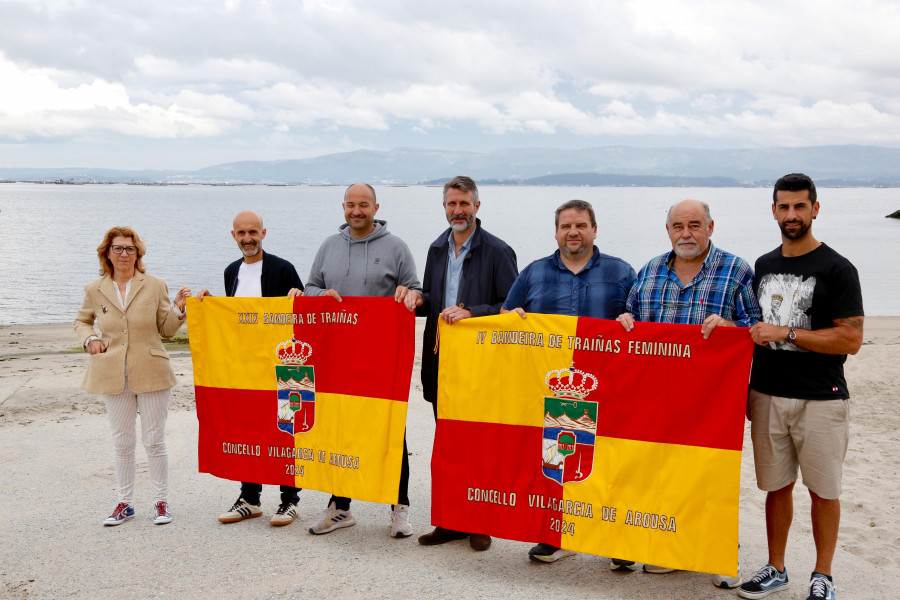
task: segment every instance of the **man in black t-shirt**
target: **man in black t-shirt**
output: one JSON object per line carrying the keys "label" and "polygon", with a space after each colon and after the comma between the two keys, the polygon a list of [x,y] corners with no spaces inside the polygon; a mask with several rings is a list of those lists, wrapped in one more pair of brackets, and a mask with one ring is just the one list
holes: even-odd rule
{"label": "man in black t-shirt", "polygon": [[819,211],[815,185],[807,175],[793,174],[778,179],[774,187],[772,212],[781,230],[782,245],[756,261],[754,287],[765,318],[750,329],[755,346],[748,403],[758,488],[767,491],[766,512],[768,563],[737,591],[740,597],[758,599],[786,587],[785,549],[793,514],[792,492],[799,470],[811,496],[811,515],[817,559],[809,584],[809,599],[835,599],[831,568],[839,530],[842,464],[847,451],[849,432],[849,394],[842,367],[848,354],[856,354],[863,340],[863,305],[857,270],[848,260],[812,236],[811,226]]}

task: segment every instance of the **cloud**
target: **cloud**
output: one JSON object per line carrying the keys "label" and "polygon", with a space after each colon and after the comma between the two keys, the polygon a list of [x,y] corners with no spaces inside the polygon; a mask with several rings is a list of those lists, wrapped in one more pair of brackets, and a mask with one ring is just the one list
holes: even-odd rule
{"label": "cloud", "polygon": [[837,0],[824,4],[807,0],[652,0],[533,2],[459,0],[451,4],[343,0],[116,3],[96,1],[10,0],[0,4],[0,18],[11,26],[0,40],[0,139],[13,140],[80,138],[95,143],[112,134],[142,139],[208,139],[212,145],[225,139],[242,151],[277,141],[278,148],[351,148],[376,143],[392,147],[458,131],[469,149],[543,139],[545,145],[602,145],[608,138],[718,144],[723,140],[743,145],[857,143],[900,145],[900,35],[900,5],[891,0]]}
{"label": "cloud", "polygon": [[55,79],[53,70],[45,69],[23,70],[0,56],[0,80],[4,80],[6,88],[0,106],[0,137],[16,140],[24,140],[34,137],[69,137],[74,135],[105,132],[150,138],[210,137],[220,134],[231,126],[229,119],[217,118],[241,113],[231,99],[219,96],[206,97],[190,91],[181,92],[178,97],[153,103],[133,102],[123,84],[106,82],[98,79],[69,88],[61,86]]}

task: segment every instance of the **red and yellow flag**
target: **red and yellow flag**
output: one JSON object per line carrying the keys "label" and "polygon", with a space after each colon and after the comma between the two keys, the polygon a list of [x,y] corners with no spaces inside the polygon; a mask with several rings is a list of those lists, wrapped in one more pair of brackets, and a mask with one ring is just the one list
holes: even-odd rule
{"label": "red and yellow flag", "polygon": [[639,323],[628,333],[615,321],[531,313],[524,320],[515,314],[464,320],[450,326],[441,323],[438,419],[432,462],[432,521],[438,526],[528,542],[542,542],[567,549],[686,570],[736,575],[741,452],[752,344],[747,329],[720,327],[705,341],[698,326]]}
{"label": "red and yellow flag", "polygon": [[300,298],[209,298],[188,300],[188,325],[193,364],[199,433],[199,470],[227,479],[310,488],[372,502],[396,503],[398,491],[414,345],[414,316],[392,298],[344,298],[340,304],[330,297]]}

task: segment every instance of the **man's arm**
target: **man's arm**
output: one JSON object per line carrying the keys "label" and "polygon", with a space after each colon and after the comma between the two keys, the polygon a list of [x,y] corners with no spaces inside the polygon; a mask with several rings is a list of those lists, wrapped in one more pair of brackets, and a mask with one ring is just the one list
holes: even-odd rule
{"label": "man's arm", "polygon": [[530,265],[517,276],[500,310],[501,314],[512,312],[516,312],[522,318],[526,318],[524,307],[527,301],[528,281],[530,270]]}
{"label": "man's arm", "polygon": [[[834,294],[831,304],[835,313],[843,315],[851,314],[855,316],[832,318],[832,327],[814,330],[795,329],[796,338],[790,341],[795,345],[810,351],[826,354],[856,354],[861,346],[863,339],[863,327],[864,321],[861,290],[857,270],[847,261],[843,268],[839,268],[832,272],[829,288]],[[759,321],[751,329],[751,337],[755,343],[762,345],[772,342],[788,341],[789,327],[776,326]]]}
{"label": "man's arm", "polygon": [[633,268],[626,263],[627,269],[623,274],[620,280],[620,284],[623,291],[621,295],[613,301],[612,314],[617,316],[627,312],[626,305],[631,290],[634,286],[636,279],[636,274]]}
{"label": "man's arm", "polygon": [[704,339],[708,339],[716,327],[750,327],[761,320],[762,314],[751,285],[752,277],[751,271],[750,280],[736,288],[735,299],[735,320],[729,320],[716,314],[707,316],[701,326],[701,331]]}
{"label": "man's arm", "polygon": [[[823,354],[856,354],[860,348],[863,340],[863,315],[833,320],[833,327],[815,330],[809,330],[795,328],[796,338],[791,342],[797,346],[815,352]],[[777,326],[762,322],[758,322],[751,327],[750,333],[754,342],[760,345],[765,345],[771,342],[779,342],[788,341],[789,327]]]}
{"label": "man's arm", "polygon": [[[616,319],[623,327],[628,332],[632,331],[636,320],[634,315],[641,315],[640,294],[640,285],[638,280],[636,280],[629,291],[625,307],[625,312],[619,315]],[[645,268],[641,270],[639,275],[643,276]]]}
{"label": "man's arm", "polygon": [[[714,329],[721,326],[734,327],[750,327],[755,323],[761,321],[762,317],[761,310],[753,290],[753,272],[748,263],[737,257],[737,271],[734,275],[734,287],[730,291],[730,296],[734,307],[731,320],[717,314],[708,315],[700,326],[704,339],[708,339]],[[727,305],[723,305],[722,309],[727,309]]]}
{"label": "man's arm", "polygon": [[398,284],[395,290],[394,298],[399,303],[403,302],[408,310],[413,311],[419,306],[423,305],[422,288],[416,272],[415,262],[411,252],[406,244],[402,243],[402,249],[400,255],[397,280]]}
{"label": "man's arm", "polygon": [[737,326],[746,327],[750,327],[754,324],[762,320],[762,313],[752,285],[754,275],[752,270],[747,262],[742,262],[742,265],[737,274],[738,281],[736,283],[734,294],[734,322]]}
{"label": "man's arm", "polygon": [[311,267],[310,272],[304,292],[305,296],[320,296],[325,294],[326,288],[323,269],[324,255],[323,251],[325,242],[318,250]]}
{"label": "man's arm", "polygon": [[431,261],[438,260],[437,256],[432,256],[432,248],[429,247],[426,259],[426,264],[424,274],[422,290],[422,304],[416,310],[416,316],[427,317],[430,310],[430,306],[433,282],[434,277],[432,272],[435,268]]}
{"label": "man's arm", "polygon": [[398,287],[404,287],[421,295],[422,291],[422,286],[418,278],[414,259],[407,245],[403,242],[403,247],[401,251],[398,267],[397,283]]}
{"label": "man's arm", "polygon": [[296,269],[293,264],[288,262],[289,269],[287,287],[293,289],[298,289],[302,292],[304,290],[304,286],[300,277]]}

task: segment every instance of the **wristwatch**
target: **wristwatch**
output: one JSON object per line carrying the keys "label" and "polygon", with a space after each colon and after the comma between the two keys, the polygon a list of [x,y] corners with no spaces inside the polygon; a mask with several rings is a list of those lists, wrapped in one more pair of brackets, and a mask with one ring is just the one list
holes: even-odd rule
{"label": "wristwatch", "polygon": [[789,326],[789,330],[787,338],[787,341],[793,342],[796,338],[796,332],[793,326]]}

